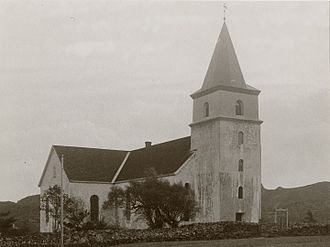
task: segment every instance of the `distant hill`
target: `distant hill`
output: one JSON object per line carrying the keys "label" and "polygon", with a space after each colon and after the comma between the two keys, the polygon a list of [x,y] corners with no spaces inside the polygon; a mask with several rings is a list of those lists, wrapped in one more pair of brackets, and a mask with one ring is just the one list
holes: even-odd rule
{"label": "distant hill", "polygon": [[[303,222],[308,210],[311,210],[315,219],[321,223],[330,223],[330,182],[322,182],[301,187],[285,189],[280,187],[274,190],[269,190],[262,187],[262,220],[265,222],[274,222],[274,208],[289,208],[289,219],[290,223],[296,223]],[[14,224],[19,227],[26,227],[32,231],[39,231],[39,205],[40,195],[32,195],[34,196],[29,196],[22,199],[16,203],[8,201],[0,202],[0,212],[5,212],[10,211],[13,216],[18,220]]]}
{"label": "distant hill", "polygon": [[39,204],[40,196],[38,195],[32,195],[34,196],[29,196],[22,199],[17,202],[18,203],[8,201],[2,202],[0,202],[0,212],[5,212],[10,211],[10,215],[14,216],[16,219],[15,225],[20,228],[26,228],[33,232],[35,232],[39,231]]}
{"label": "distant hill", "polygon": [[313,214],[314,219],[321,223],[330,223],[330,182],[321,182],[317,183],[301,187],[285,189],[280,187],[274,190],[268,190],[262,187],[262,217],[263,221],[268,222],[274,222],[274,208],[289,208],[289,223],[296,223],[303,222],[309,209]]}

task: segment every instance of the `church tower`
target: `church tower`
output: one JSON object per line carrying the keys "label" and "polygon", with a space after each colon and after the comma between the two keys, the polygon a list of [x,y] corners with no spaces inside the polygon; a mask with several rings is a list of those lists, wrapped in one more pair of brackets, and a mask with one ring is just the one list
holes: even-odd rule
{"label": "church tower", "polygon": [[261,157],[260,126],[262,122],[258,115],[258,96],[260,91],[246,84],[225,22],[224,22],[210,63],[201,89],[192,94],[193,104],[193,119],[191,125],[191,149],[195,151],[195,157],[197,173],[197,188],[196,195],[200,210],[196,220],[208,222],[217,221],[237,221],[258,222],[261,216]]}

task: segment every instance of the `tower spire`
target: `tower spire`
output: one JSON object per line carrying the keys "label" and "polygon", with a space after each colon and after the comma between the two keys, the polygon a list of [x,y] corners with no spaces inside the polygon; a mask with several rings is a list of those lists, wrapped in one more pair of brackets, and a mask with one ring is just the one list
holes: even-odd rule
{"label": "tower spire", "polygon": [[214,51],[213,55],[206,74],[202,88],[203,90],[215,87],[219,85],[225,85],[235,87],[240,87],[245,88],[246,86],[244,78],[240,68],[239,64],[234,47],[229,34],[227,27],[226,22],[224,22],[217,42]]}

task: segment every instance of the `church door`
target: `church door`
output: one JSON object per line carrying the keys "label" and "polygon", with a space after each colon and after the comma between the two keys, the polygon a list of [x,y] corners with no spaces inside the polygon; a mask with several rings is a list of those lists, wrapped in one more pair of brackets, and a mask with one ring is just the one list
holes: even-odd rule
{"label": "church door", "polygon": [[235,220],[239,222],[243,220],[243,214],[245,213],[236,213],[236,219]]}

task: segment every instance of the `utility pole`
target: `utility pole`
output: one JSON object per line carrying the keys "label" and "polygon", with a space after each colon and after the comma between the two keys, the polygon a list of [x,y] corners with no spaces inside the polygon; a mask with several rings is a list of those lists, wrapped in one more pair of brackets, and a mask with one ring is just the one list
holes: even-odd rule
{"label": "utility pole", "polygon": [[61,160],[61,196],[60,200],[61,208],[61,218],[60,216],[61,222],[61,245],[59,246],[63,247],[64,245],[64,236],[63,221],[63,217],[64,219],[63,214],[64,216],[63,210],[64,206],[63,208],[64,201],[63,203],[63,174],[64,160],[64,156],[62,153]]}

